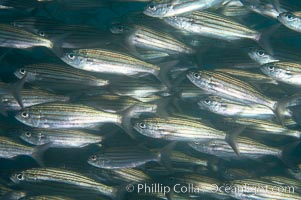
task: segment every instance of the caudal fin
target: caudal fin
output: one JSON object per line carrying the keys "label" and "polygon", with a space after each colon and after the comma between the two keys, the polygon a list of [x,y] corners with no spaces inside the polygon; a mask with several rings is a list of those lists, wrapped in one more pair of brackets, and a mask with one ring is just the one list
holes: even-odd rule
{"label": "caudal fin", "polygon": [[23,101],[22,103],[22,98],[20,94],[21,89],[23,88],[24,84],[26,81],[27,75],[28,75],[27,73],[22,77],[23,78],[19,80],[9,86],[10,91],[14,97],[15,98],[22,109],[24,108]]}
{"label": "caudal fin", "polygon": [[48,143],[40,146],[35,147],[33,153],[32,152],[32,157],[39,165],[43,167],[44,166],[43,157],[45,151],[50,147],[51,147],[52,143]]}
{"label": "caudal fin", "polygon": [[246,126],[240,126],[240,127],[236,129],[232,132],[233,133],[227,134],[226,138],[226,142],[231,146],[235,153],[239,156],[240,154],[239,147],[238,149],[237,142],[237,137],[245,130]]}
{"label": "caudal fin", "polygon": [[273,55],[273,49],[271,45],[270,38],[273,33],[279,28],[281,24],[277,24],[279,23],[276,24],[271,26],[264,30],[259,34],[258,35],[255,40],[259,43],[258,44],[270,54]]}
{"label": "caudal fin", "polygon": [[171,153],[175,146],[176,146],[177,142],[172,142],[170,143],[160,150],[160,158],[161,158],[160,162],[164,167],[170,171],[174,171],[172,170],[172,166],[170,158]]}

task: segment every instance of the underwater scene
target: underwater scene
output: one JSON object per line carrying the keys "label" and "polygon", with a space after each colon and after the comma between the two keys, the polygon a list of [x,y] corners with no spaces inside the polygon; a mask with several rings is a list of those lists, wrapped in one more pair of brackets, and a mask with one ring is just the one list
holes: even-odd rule
{"label": "underwater scene", "polygon": [[0,200],[254,200],[301,200],[301,1],[293,0],[0,0]]}

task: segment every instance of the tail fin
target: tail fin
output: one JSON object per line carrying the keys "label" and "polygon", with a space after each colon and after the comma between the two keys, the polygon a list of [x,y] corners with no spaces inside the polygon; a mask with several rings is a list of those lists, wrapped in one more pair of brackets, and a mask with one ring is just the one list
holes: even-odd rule
{"label": "tail fin", "polygon": [[22,98],[20,94],[20,92],[23,87],[25,82],[26,82],[27,76],[28,74],[27,73],[22,77],[23,78],[19,80],[9,86],[9,88],[12,94],[19,104],[22,109],[24,108],[23,101],[22,103]]}
{"label": "tail fin", "polygon": [[172,142],[170,143],[160,150],[160,162],[164,167],[170,171],[174,171],[172,169],[171,159],[170,161],[170,155],[175,146],[176,146],[177,142]]}
{"label": "tail fin", "polygon": [[174,61],[170,61],[162,63],[159,64],[160,68],[160,71],[158,75],[157,76],[158,79],[170,89],[172,88],[172,84],[171,84],[167,74],[168,74],[172,67],[173,67],[179,62],[176,60],[172,60]]}
{"label": "tail fin", "polygon": [[287,166],[292,168],[296,168],[296,164],[294,163],[292,158],[294,157],[292,156],[295,150],[296,150],[300,143],[300,141],[298,141],[291,143],[284,147],[281,153],[280,158]]}
{"label": "tail fin", "polygon": [[44,153],[52,144],[53,143],[49,143],[39,146],[35,147],[33,153],[32,152],[32,157],[39,165],[43,167],[44,165],[43,159],[42,158]]}
{"label": "tail fin", "polygon": [[238,156],[240,155],[239,148],[238,148],[236,140],[239,135],[243,132],[246,127],[247,126],[242,126],[240,127],[235,130],[234,131],[233,133],[229,134],[227,134],[226,138],[226,142],[231,146],[234,151]]}

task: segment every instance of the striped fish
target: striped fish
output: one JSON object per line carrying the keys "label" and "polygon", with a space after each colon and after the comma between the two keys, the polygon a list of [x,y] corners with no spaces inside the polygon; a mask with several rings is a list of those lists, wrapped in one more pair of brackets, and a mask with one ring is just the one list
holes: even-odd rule
{"label": "striped fish", "polygon": [[238,159],[247,158],[255,159],[260,158],[264,156],[270,155],[273,156],[280,158],[282,157],[282,149],[268,146],[251,139],[244,137],[238,137],[236,141],[237,142],[237,146],[239,150],[239,156],[237,156],[229,144],[228,144],[223,140],[213,140],[206,142],[193,142],[189,143],[189,146],[198,151],[204,153],[217,156],[221,158],[234,158]]}
{"label": "striped fish", "polygon": [[204,10],[221,4],[225,1],[228,1],[226,0],[205,0],[207,1],[199,0],[174,0],[160,1],[156,1],[154,0],[146,7],[143,13],[146,15],[153,17],[157,17],[159,18],[175,16],[199,10]]}
{"label": "striped fish", "polygon": [[76,68],[88,71],[109,74],[123,75],[130,76],[144,76],[148,74],[152,74],[157,77],[158,77],[160,70],[158,66],[151,64],[145,62],[124,54],[107,50],[95,49],[78,49],[76,50],[68,51],[61,56],[61,59],[66,63]]}
{"label": "striped fish", "polygon": [[46,187],[48,192],[53,190],[58,193],[60,191],[66,195],[79,194],[80,192],[85,193],[89,193],[98,195],[102,195],[113,198],[113,199],[118,197],[119,193],[118,189],[114,187],[108,186],[98,182],[90,178],[80,174],[76,172],[55,168],[35,168],[31,169],[28,169],[12,175],[10,178],[13,182],[22,186],[22,184],[31,184],[32,187],[39,188],[39,187],[44,188]]}
{"label": "striped fish", "polygon": [[193,50],[185,44],[181,42],[175,38],[171,35],[156,31],[144,26],[135,25],[131,26],[123,25],[116,25],[111,28],[112,33],[121,33],[126,34],[126,40],[130,45],[141,48],[146,49],[166,52],[167,53],[184,53],[189,54],[193,53]]}
{"label": "striped fish", "polygon": [[54,44],[49,40],[21,29],[13,26],[4,24],[0,24],[0,41],[1,47],[14,48],[23,49],[40,46],[46,47],[50,49],[54,48]]}
{"label": "striped fish", "polygon": [[[22,96],[22,102],[24,107],[29,107],[35,105],[51,102],[65,102],[69,101],[69,97],[67,96],[60,95],[54,94],[49,92],[34,88],[30,89],[24,89],[20,91],[20,95]],[[5,110],[21,110],[22,108],[12,94],[5,94],[4,95],[0,95],[0,101],[2,105]]]}
{"label": "striped fish", "polygon": [[68,130],[58,129],[60,130],[52,129],[44,129],[34,128],[32,129],[27,129],[19,130],[20,135],[19,137],[24,141],[30,144],[35,145],[42,145],[50,143],[51,147],[68,148],[79,148],[87,146],[91,144],[99,143],[103,141],[103,136],[99,135],[89,134],[91,133],[81,130]]}
{"label": "striped fish", "polygon": [[261,71],[268,76],[278,81],[286,83],[291,85],[300,87],[301,85],[301,63],[289,62],[274,62],[272,63],[268,63],[261,66]]}
{"label": "striped fish", "polygon": [[280,13],[278,17],[277,16],[278,21],[286,27],[299,33],[301,33],[301,12],[283,12],[281,13]]}
{"label": "striped fish", "polygon": [[198,121],[182,118],[172,118],[174,117],[162,118],[157,117],[155,118],[148,118],[143,120],[139,120],[135,123],[134,128],[136,130],[140,133],[148,137],[157,138],[174,141],[204,141],[212,139],[222,139],[220,140],[226,139],[226,133],[211,127],[204,123]]}
{"label": "striped fish", "polygon": [[39,196],[31,196],[23,198],[21,199],[26,200],[75,200],[72,198],[60,196],[45,195],[41,195]]}
{"label": "striped fish", "polygon": [[272,110],[265,106],[257,104],[248,104],[242,103],[235,101],[226,99],[218,96],[210,95],[200,99],[198,102],[198,106],[202,109],[204,109],[220,115],[227,116],[235,117],[250,118],[267,119],[271,119],[275,116]]}
{"label": "striped fish", "polygon": [[94,76],[86,73],[82,70],[78,70],[67,65],[54,64],[48,63],[42,63],[38,64],[35,64],[24,66],[24,68],[17,69],[14,73],[17,78],[21,79],[26,75],[25,81],[39,86],[43,86],[47,88],[52,88],[58,90],[77,90],[81,88],[86,88],[90,86],[95,86],[95,87],[108,85],[109,81]]}
{"label": "striped fish", "polygon": [[193,12],[193,13],[186,15],[181,16],[169,17],[163,19],[166,23],[172,26],[177,29],[184,30],[195,34],[217,39],[229,41],[244,39],[250,39],[259,42],[261,38],[261,33],[255,30],[253,30],[243,25],[225,17],[213,13],[207,12]]}
{"label": "striped fish", "polygon": [[264,95],[258,91],[251,85],[247,83],[224,73],[207,71],[203,70],[199,71],[194,71],[192,70],[188,72],[187,76],[190,81],[198,87],[206,91],[211,94],[223,97],[228,99],[247,104],[248,103],[258,104],[266,106],[272,110],[273,110],[277,117],[280,122],[283,123],[283,118],[285,110],[286,104],[288,102],[278,102],[271,99]]}
{"label": "striped fish", "polygon": [[42,160],[42,155],[44,152],[49,146],[49,144],[44,145],[39,147],[35,147],[35,148],[23,145],[16,142],[8,138],[0,136],[0,156],[1,158],[12,159],[18,156],[22,156],[23,155],[32,157],[35,161],[41,165],[43,165]]}
{"label": "striped fish", "polygon": [[161,163],[168,167],[167,161],[169,161],[169,157],[171,149],[175,145],[172,143],[160,150],[150,150],[134,146],[115,147],[104,149],[100,152],[92,155],[88,158],[87,162],[92,166],[104,169],[113,169],[132,168],[140,166],[144,164],[152,161]]}

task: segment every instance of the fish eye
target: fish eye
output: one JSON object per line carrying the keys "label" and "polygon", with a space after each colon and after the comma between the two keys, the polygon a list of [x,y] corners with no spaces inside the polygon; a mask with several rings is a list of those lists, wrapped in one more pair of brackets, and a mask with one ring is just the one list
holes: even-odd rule
{"label": "fish eye", "polygon": [[24,179],[23,174],[19,173],[21,174],[17,174],[16,177],[18,180],[23,180]]}
{"label": "fish eye", "polygon": [[290,21],[294,19],[294,16],[292,14],[288,13],[284,16]]}
{"label": "fish eye", "polygon": [[25,132],[25,136],[27,137],[31,137],[31,133],[29,132]]}
{"label": "fish eye", "polygon": [[155,10],[156,8],[154,4],[150,4],[149,7],[151,10]]}
{"label": "fish eye", "polygon": [[22,112],[21,115],[23,118],[28,118],[29,116],[30,115],[26,112]]}
{"label": "fish eye", "polygon": [[45,32],[44,31],[40,31],[39,34],[42,38],[43,37],[45,36]]}
{"label": "fish eye", "polygon": [[75,57],[75,55],[73,53],[69,53],[68,56],[68,58],[73,60]]}
{"label": "fish eye", "polygon": [[3,98],[2,101],[2,103],[7,103],[8,101],[8,99],[7,98]]}
{"label": "fish eye", "polygon": [[274,66],[273,65],[269,65],[268,68],[271,72],[272,71],[274,70]]}
{"label": "fish eye", "polygon": [[91,160],[96,161],[97,160],[97,156],[96,155],[92,155],[90,158]]}
{"label": "fish eye", "polygon": [[18,70],[20,71],[19,72],[24,75],[26,72],[27,71],[23,68],[22,68]]}
{"label": "fish eye", "polygon": [[118,30],[121,31],[123,31],[123,27],[120,25],[119,27],[118,25]]}
{"label": "fish eye", "polygon": [[195,73],[197,72],[193,73],[193,77],[197,79],[201,78],[200,77],[199,73]]}
{"label": "fish eye", "polygon": [[139,127],[143,129],[146,128],[146,124],[142,122],[140,122],[139,125]]}
{"label": "fish eye", "polygon": [[206,98],[208,99],[206,99],[203,101],[207,104],[210,104],[211,100],[210,102],[210,99]]}
{"label": "fish eye", "polygon": [[263,50],[258,50],[257,53],[259,56],[264,56],[265,55],[265,51]]}

